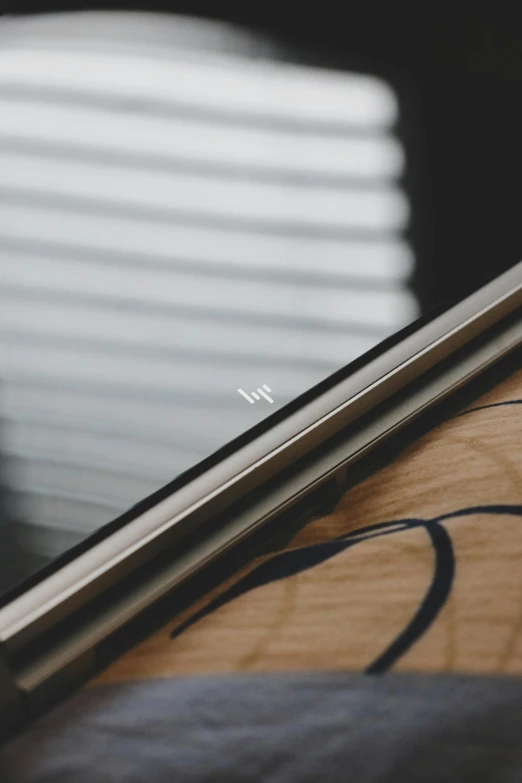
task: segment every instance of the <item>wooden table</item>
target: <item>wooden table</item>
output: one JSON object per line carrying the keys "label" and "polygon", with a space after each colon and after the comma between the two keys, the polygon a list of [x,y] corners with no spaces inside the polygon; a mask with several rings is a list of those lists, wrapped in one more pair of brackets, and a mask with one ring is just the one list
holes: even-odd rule
{"label": "wooden table", "polygon": [[111,682],[143,678],[237,671],[331,670],[461,672],[522,673],[522,370],[518,370],[479,398],[410,445],[393,462],[348,491],[331,514],[304,526],[283,552],[255,560],[191,608],[178,615],[103,672],[95,682]]}

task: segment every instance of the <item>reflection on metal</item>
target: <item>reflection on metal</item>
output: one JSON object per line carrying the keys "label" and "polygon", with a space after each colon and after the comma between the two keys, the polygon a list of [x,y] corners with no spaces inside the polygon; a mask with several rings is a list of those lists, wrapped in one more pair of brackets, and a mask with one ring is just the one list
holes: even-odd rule
{"label": "reflection on metal", "polygon": [[[277,389],[277,405],[285,404],[416,316],[417,304],[406,286],[414,261],[403,234],[408,221],[408,203],[398,181],[404,169],[404,152],[393,131],[399,107],[391,89],[377,79],[249,57],[238,33],[238,53],[231,53],[233,32],[227,27],[225,52],[173,46],[177,21],[152,16],[141,47],[138,34],[111,41],[99,14],[74,19],[63,15],[24,25],[23,19],[0,27],[0,414],[3,419],[1,449],[9,464],[9,476],[21,499],[25,524],[20,537],[24,547],[49,557],[77,541],[269,414],[272,405],[238,405],[233,389],[253,388],[271,404],[270,388],[256,386],[266,376]],[[137,22],[132,16],[122,17],[130,31]]]}

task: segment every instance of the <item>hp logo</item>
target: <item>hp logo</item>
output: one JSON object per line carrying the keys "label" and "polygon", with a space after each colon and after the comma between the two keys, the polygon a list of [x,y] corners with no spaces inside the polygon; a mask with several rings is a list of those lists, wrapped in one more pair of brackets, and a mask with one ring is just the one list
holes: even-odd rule
{"label": "hp logo", "polygon": [[250,395],[241,389],[236,390],[251,404],[254,404],[254,402],[260,400],[260,395],[264,398],[270,403],[272,403],[275,401],[268,395],[271,393],[271,389],[266,385],[261,386],[263,387],[258,388],[255,392],[251,392]]}

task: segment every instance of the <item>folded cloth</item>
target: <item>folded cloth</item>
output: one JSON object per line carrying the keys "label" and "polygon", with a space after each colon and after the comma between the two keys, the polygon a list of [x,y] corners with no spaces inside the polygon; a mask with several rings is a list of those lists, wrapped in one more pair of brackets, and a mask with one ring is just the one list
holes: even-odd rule
{"label": "folded cloth", "polygon": [[273,783],[392,783],[443,781],[513,783],[522,779],[522,679],[389,674],[385,677],[339,674],[266,674],[199,677],[96,686],[84,691],[37,722],[26,732],[0,750],[0,766],[2,783],[242,783],[262,781]]}

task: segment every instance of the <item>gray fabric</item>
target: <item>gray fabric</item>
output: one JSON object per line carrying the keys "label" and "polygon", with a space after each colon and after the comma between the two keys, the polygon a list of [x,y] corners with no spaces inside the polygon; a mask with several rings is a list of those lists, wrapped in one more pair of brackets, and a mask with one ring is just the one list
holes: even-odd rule
{"label": "gray fabric", "polygon": [[0,770],[3,783],[200,783],[267,781],[274,783],[322,783],[356,781],[372,783],[420,781],[496,781],[522,781],[522,680],[508,679],[390,676],[379,678],[331,675],[259,675],[160,680],[94,688],[79,694],[6,745],[0,753]]}

